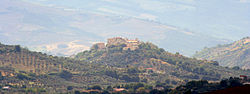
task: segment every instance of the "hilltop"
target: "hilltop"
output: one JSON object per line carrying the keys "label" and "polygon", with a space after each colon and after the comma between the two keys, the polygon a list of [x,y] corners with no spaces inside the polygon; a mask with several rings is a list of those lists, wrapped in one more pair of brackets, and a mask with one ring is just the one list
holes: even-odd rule
{"label": "hilltop", "polygon": [[230,44],[220,45],[219,45],[215,47],[210,48],[206,48],[201,51],[198,52],[193,56],[197,58],[211,60],[218,61],[221,66],[225,66],[232,67],[238,66],[243,69],[250,69],[250,37],[247,37],[240,40],[234,42]]}
{"label": "hilltop", "polygon": [[198,52],[193,56],[197,58],[211,60],[218,61],[221,66],[225,66],[232,67],[238,66],[243,69],[250,69],[250,37],[247,37],[240,40],[234,42],[230,44],[220,45],[219,45],[215,47],[210,48],[206,48],[201,51]]}
{"label": "hilltop", "polygon": [[[161,48],[159,48],[155,45],[151,43],[147,42],[146,43],[137,39],[131,40],[125,38],[115,37],[116,38],[111,38],[107,40],[107,44],[101,43],[94,44],[90,50],[79,53],[73,57],[76,59],[81,60],[85,62],[89,62],[97,64],[107,65],[109,69],[114,70],[111,72],[106,72],[107,75],[116,79],[123,80],[127,82],[143,82],[150,83],[154,84],[158,82],[166,82],[173,85],[184,83],[189,80],[193,80],[202,79],[212,81],[217,81],[223,78],[226,78],[230,76],[236,76],[239,74],[248,73],[240,70],[235,70],[218,66],[218,62],[213,61],[199,60],[193,58],[189,58],[179,54],[180,53],[173,54],[168,52]],[[132,48],[129,47],[134,47]]]}

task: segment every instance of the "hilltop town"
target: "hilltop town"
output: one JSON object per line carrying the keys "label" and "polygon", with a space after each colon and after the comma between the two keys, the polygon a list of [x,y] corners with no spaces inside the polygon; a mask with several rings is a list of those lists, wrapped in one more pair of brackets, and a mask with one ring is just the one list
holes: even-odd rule
{"label": "hilltop town", "polygon": [[133,50],[137,49],[141,43],[137,38],[135,39],[131,39],[119,37],[116,37],[112,38],[108,38],[107,40],[107,44],[105,45],[106,44],[102,42],[94,44],[91,48],[92,49],[104,50],[109,47],[111,46],[115,46],[122,45],[124,47],[123,50],[129,50],[127,49]]}

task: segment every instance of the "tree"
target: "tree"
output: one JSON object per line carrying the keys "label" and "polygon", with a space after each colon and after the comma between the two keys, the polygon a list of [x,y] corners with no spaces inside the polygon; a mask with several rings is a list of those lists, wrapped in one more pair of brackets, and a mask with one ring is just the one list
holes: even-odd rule
{"label": "tree", "polygon": [[91,49],[95,50],[99,49],[98,45],[96,43],[95,46],[94,44],[92,48],[91,46]]}
{"label": "tree", "polygon": [[108,76],[118,79],[119,77],[119,76],[116,71],[105,71],[105,74]]}
{"label": "tree", "polygon": [[98,90],[102,90],[101,86],[100,85],[96,85],[92,87],[91,88],[91,89]]}
{"label": "tree", "polygon": [[230,85],[230,87],[241,86],[242,86],[242,83],[241,83],[239,78],[231,78],[229,79]]}
{"label": "tree", "polygon": [[74,94],[81,94],[81,92],[79,91],[75,91]]}
{"label": "tree", "polygon": [[226,80],[221,80],[220,82],[220,86],[223,87],[227,87],[228,85],[228,81]]}
{"label": "tree", "polygon": [[110,86],[109,86],[105,89],[111,91],[114,89]]}
{"label": "tree", "polygon": [[128,71],[129,75],[130,74],[138,73],[140,71],[138,69],[134,68],[129,68]]}
{"label": "tree", "polygon": [[139,87],[140,88],[136,89],[136,92],[139,92],[141,94],[145,94],[146,93],[146,89],[143,87]]}
{"label": "tree", "polygon": [[165,82],[165,83],[170,84],[170,79],[166,79]]}
{"label": "tree", "polygon": [[235,66],[231,69],[238,70],[240,70],[240,67],[239,66]]}
{"label": "tree", "polygon": [[109,91],[104,90],[101,94],[112,94],[108,92]]}
{"label": "tree", "polygon": [[177,55],[177,56],[181,54],[178,52],[176,52],[175,55]]}
{"label": "tree", "polygon": [[135,90],[141,87],[144,87],[144,84],[140,83],[136,83],[138,84],[135,84],[134,89]]}
{"label": "tree", "polygon": [[21,52],[21,48],[20,45],[16,45],[14,51],[17,52]]}
{"label": "tree", "polygon": [[71,86],[67,86],[67,90],[73,90],[73,87]]}
{"label": "tree", "polygon": [[68,80],[72,78],[73,77],[72,73],[69,72],[65,70],[63,70],[59,75],[60,77],[65,79]]}
{"label": "tree", "polygon": [[29,79],[28,75],[24,74],[25,73],[21,73],[17,75],[17,78],[22,80],[27,79]]}
{"label": "tree", "polygon": [[219,66],[219,63],[217,61],[213,61],[213,63],[212,64],[216,66]]}
{"label": "tree", "polygon": [[198,87],[196,88],[201,88],[208,84],[208,81],[206,80],[201,80],[199,81],[191,81],[186,84],[187,87],[189,88]]}
{"label": "tree", "polygon": [[152,89],[154,90],[151,90],[149,94],[163,94],[165,93],[156,89]]}

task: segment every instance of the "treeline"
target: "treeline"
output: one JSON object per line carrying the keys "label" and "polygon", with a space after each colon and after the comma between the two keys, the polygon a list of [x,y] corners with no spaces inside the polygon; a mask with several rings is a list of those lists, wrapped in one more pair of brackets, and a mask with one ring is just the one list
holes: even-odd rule
{"label": "treeline", "polygon": [[[172,87],[167,84],[163,83],[159,83],[154,86],[145,84],[143,83],[122,84],[121,85],[109,86],[105,88],[101,87],[102,86],[97,85],[90,87],[86,90],[82,91],[70,91],[73,92],[76,94],[197,94],[213,92],[219,90],[228,89],[226,88],[240,87],[244,85],[243,82],[250,82],[250,80],[246,81],[237,77],[229,77],[231,78],[220,80],[222,81],[216,82],[209,82],[206,80],[190,81],[185,84],[186,85],[181,85],[175,88]],[[250,88],[250,86],[248,85],[246,86]]]}

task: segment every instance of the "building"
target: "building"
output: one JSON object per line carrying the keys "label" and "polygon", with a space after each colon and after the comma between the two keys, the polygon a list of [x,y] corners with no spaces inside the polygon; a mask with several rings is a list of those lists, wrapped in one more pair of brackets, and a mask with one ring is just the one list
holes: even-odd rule
{"label": "building", "polygon": [[247,84],[250,85],[250,76],[242,75],[240,75],[241,80],[242,78],[241,82],[245,85]]}
{"label": "building", "polygon": [[94,44],[91,48],[92,49],[105,50],[106,48],[105,43],[98,43]]}
{"label": "building", "polygon": [[107,44],[107,46],[116,45],[126,44],[127,42],[127,40],[123,38],[119,37],[115,37],[113,38],[109,38]]}
{"label": "building", "polygon": [[9,90],[11,88],[9,86],[5,86],[1,88],[4,90]]}
{"label": "building", "polygon": [[126,89],[124,88],[114,88],[112,89],[116,92],[126,91]]}
{"label": "building", "polygon": [[115,38],[111,38],[107,39],[107,43],[105,46],[105,43],[97,43],[92,46],[91,49],[101,50],[105,50],[108,46],[109,47],[113,45],[114,46],[118,46],[123,45],[124,49],[123,47],[123,50],[127,50],[131,49],[129,50],[134,50],[138,48],[139,48],[139,46],[141,43],[137,38],[133,40],[125,38],[119,37],[113,37]]}
{"label": "building", "polygon": [[124,50],[129,50],[127,49],[134,50],[136,49],[139,48],[140,41],[136,38],[135,40],[126,40],[126,48],[125,46]]}
{"label": "building", "polygon": [[240,78],[244,80],[250,80],[250,77],[245,75],[240,75]]}
{"label": "building", "polygon": [[125,44],[126,46],[122,49],[125,50],[129,50],[127,49],[133,50],[137,49],[137,47],[138,49],[141,42],[136,38],[137,39],[133,40],[125,38],[117,37],[113,37],[115,38],[109,38],[107,43],[107,47],[112,45],[116,45],[114,46]]}

